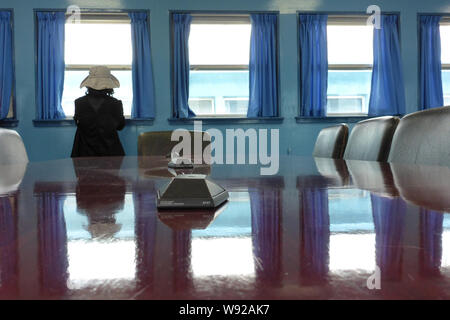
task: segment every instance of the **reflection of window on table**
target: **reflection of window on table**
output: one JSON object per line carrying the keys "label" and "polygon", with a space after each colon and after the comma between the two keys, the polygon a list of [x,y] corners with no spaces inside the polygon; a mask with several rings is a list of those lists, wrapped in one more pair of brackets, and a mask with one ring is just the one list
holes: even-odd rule
{"label": "reflection of window on table", "polygon": [[118,99],[122,100],[125,116],[131,116],[132,94],[132,85],[131,68],[132,58],[131,29],[130,20],[127,14],[97,14],[93,15],[83,14],[80,23],[66,23],[65,30],[65,61],[66,65],[62,106],[66,116],[71,117],[74,113],[74,100],[84,95],[87,88],[79,88],[81,82],[89,74],[89,68],[95,65],[105,65],[109,67],[112,73],[120,82],[120,88],[116,88],[113,96]]}
{"label": "reflection of window on table", "polygon": [[441,267],[446,268],[449,272],[450,270],[450,213],[446,213],[444,214],[443,223],[442,244],[442,254]]}
{"label": "reflection of window on table", "polygon": [[375,248],[375,231],[372,212],[370,193],[367,191],[356,189],[328,189],[328,204],[330,220],[330,232],[329,267],[330,271],[349,270],[362,270],[370,272],[374,270],[376,265]]}
{"label": "reflection of window on table", "polygon": [[135,286],[136,263],[135,222],[134,209],[132,195],[126,193],[123,209],[119,211],[114,215],[116,220],[117,231],[112,238],[102,240],[101,238],[94,239],[88,230],[89,224],[87,216],[77,211],[77,204],[75,196],[68,196],[64,202],[64,211],[67,233],[67,250],[69,262],[68,269],[69,276],[68,285],[69,289],[80,289],[109,281],[120,283],[123,288]]}
{"label": "reflection of window on table", "polygon": [[241,276],[253,277],[255,273],[255,268],[253,258],[253,253],[250,200],[248,192],[230,192],[229,200],[224,211],[204,230],[192,230],[191,258],[191,265],[195,283],[195,279],[211,276],[232,276],[243,277]]}
{"label": "reflection of window on table", "polygon": [[368,106],[370,95],[371,79],[373,63],[373,26],[366,25],[366,21],[367,17],[361,17],[329,16],[327,26],[328,66],[327,116],[366,116],[368,113]]}
{"label": "reflection of window on table", "polygon": [[251,27],[249,15],[218,15],[192,14],[192,22],[190,31],[189,42],[190,78],[189,87],[189,107],[199,116],[246,116],[248,107],[249,85],[249,75],[248,71]]}

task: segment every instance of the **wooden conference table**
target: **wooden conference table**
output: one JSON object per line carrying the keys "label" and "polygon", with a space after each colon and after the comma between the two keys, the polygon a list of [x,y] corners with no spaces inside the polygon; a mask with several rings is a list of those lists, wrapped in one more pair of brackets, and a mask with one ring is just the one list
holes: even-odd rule
{"label": "wooden conference table", "polygon": [[156,191],[170,180],[171,174],[167,169],[165,158],[143,157],[67,159],[0,167],[0,299],[318,299],[450,299],[450,215],[442,212],[450,211],[450,168],[324,159],[291,156],[281,158],[279,174],[275,176],[261,176],[256,165],[228,165],[198,166],[193,172],[206,173],[230,192],[230,200],[217,210],[210,212],[158,212],[156,205]]}

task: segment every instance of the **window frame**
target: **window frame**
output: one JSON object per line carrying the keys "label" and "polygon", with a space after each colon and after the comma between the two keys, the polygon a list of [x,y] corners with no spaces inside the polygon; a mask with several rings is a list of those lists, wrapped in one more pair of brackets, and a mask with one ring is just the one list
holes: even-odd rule
{"label": "window frame", "polygon": [[[192,17],[191,25],[194,24],[223,24],[228,25],[251,24],[250,13],[239,13],[241,14],[233,13],[228,14],[216,13],[190,13]],[[230,65],[230,64],[219,65],[204,64],[206,65],[199,64],[190,65],[190,72],[193,71],[249,71],[249,64],[245,65],[239,64]],[[216,105],[214,102],[214,114],[199,114],[192,118],[200,118],[246,118],[246,115],[240,114],[224,114],[216,113]],[[199,97],[193,97],[193,99],[199,99]]]}
{"label": "window frame", "polygon": [[[128,15],[128,12],[96,12],[82,11],[81,14],[80,24],[96,24],[100,23],[117,24],[131,24],[131,20]],[[70,71],[89,71],[91,67],[96,64],[65,64],[65,72]],[[132,71],[132,62],[128,65],[120,64],[104,64],[112,71]],[[66,12],[66,20],[65,24],[67,24],[67,19],[72,15]],[[130,118],[132,115],[125,115],[125,118]],[[66,119],[71,119],[72,117],[66,115]]]}
{"label": "window frame", "polygon": [[[101,9],[81,8],[81,17],[88,15],[94,19],[94,16],[98,17],[111,16],[128,16],[128,13],[134,12],[138,13],[141,12],[145,12],[149,18],[147,22],[150,27],[150,16],[151,10],[147,9]],[[38,94],[37,90],[37,86],[35,86],[35,117],[32,121],[35,127],[72,127],[76,125],[73,118],[68,118],[55,120],[51,119],[38,119],[38,112],[36,103]],[[38,81],[37,76],[37,45],[38,37],[37,18],[37,12],[66,12],[66,9],[54,9],[56,8],[45,9],[37,8],[33,9],[34,23],[34,50],[35,78],[35,83]],[[140,119],[130,118],[129,116],[125,116],[126,125],[153,125],[154,119]]]}
{"label": "window frame", "polygon": [[[450,27],[450,15],[446,15],[448,16],[443,16],[441,17],[441,21],[439,22],[439,26],[446,26]],[[447,63],[445,64],[441,62],[441,66],[442,70],[450,70],[450,63]],[[442,47],[442,44],[441,45]]]}
{"label": "window frame", "polygon": [[[329,15],[327,22],[327,28],[329,25],[344,26],[365,26],[368,16],[366,15],[350,14],[352,15]],[[373,63],[371,64],[328,64],[328,71],[369,71],[373,72]],[[366,113],[329,113],[327,112],[325,117],[329,118],[330,117],[340,118],[341,117],[368,117],[368,109]],[[355,95],[347,95],[344,97],[351,96],[357,96]],[[327,92],[327,101],[329,96]],[[370,91],[369,96],[370,98]]]}
{"label": "window frame", "polygon": [[[445,15],[441,17],[441,20],[439,24],[439,27],[444,26],[450,27],[450,15]],[[441,78],[442,76],[443,71],[450,71],[450,63],[442,63],[442,60],[441,63]],[[446,105],[445,100],[450,98],[450,94],[445,95],[444,88],[442,88],[443,90],[442,92],[443,96],[443,103],[444,107]],[[442,48],[442,44],[441,42],[441,46]]]}

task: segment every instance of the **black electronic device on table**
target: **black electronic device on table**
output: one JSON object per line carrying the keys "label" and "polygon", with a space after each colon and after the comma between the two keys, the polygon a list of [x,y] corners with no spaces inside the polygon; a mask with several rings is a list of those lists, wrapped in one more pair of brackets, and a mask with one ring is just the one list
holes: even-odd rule
{"label": "black electronic device on table", "polygon": [[158,209],[178,209],[183,208],[192,209],[190,208],[207,209],[215,208],[228,200],[229,194],[225,189],[209,179],[206,175],[200,174],[183,174],[173,178],[167,186],[158,191],[157,197],[157,205]]}

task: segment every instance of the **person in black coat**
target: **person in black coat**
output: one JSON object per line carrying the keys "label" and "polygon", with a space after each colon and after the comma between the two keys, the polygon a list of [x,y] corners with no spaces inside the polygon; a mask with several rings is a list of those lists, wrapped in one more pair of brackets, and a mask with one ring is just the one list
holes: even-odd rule
{"label": "person in black coat", "polygon": [[88,77],[81,83],[80,87],[87,87],[86,95],[75,100],[75,113],[74,117],[77,127],[71,157],[89,157],[112,156],[125,156],[124,150],[119,138],[117,131],[122,130],[125,125],[122,102],[112,97],[114,91],[113,88],[118,88],[120,85],[119,81],[112,75],[107,67],[103,66],[95,66],[90,69]]}

